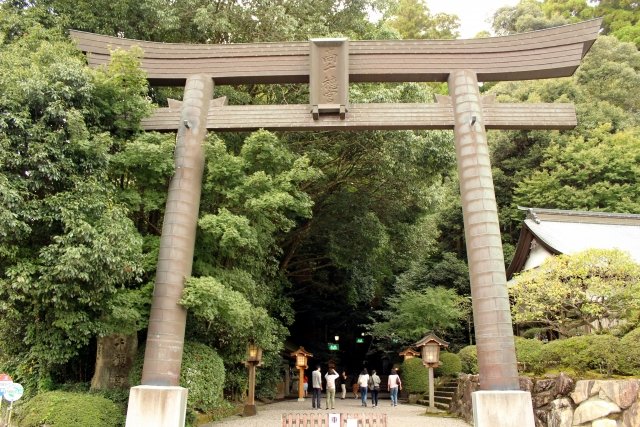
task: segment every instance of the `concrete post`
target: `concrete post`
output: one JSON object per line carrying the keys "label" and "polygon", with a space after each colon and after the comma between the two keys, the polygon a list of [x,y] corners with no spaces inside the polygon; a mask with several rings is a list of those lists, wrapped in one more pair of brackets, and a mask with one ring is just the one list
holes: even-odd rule
{"label": "concrete post", "polygon": [[454,113],[454,129],[456,150],[471,288],[475,332],[478,356],[480,390],[518,390],[519,386],[513,334],[498,216],[491,170],[490,160],[477,77],[473,71],[463,70],[450,73],[448,81]]}
{"label": "concrete post", "polygon": [[178,131],[175,152],[175,172],[170,184],[166,205],[152,305],[150,315],[142,377],[142,384],[160,386],[179,386],[186,320],[186,310],[178,304],[184,287],[184,282],[191,274],[199,207],[204,164],[203,143],[206,132],[206,119],[210,101],[213,95],[213,80],[209,77],[202,75],[188,77],[185,87],[180,127]]}

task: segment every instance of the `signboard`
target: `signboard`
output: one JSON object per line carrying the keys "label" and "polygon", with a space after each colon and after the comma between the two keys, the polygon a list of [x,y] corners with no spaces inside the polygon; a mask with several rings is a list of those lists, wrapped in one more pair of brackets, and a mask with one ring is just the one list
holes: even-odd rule
{"label": "signboard", "polygon": [[1,373],[0,376],[0,399],[4,393],[6,389],[9,385],[13,384],[12,378],[7,374],[5,373]]}
{"label": "signboard", "polygon": [[338,413],[330,413],[328,416],[329,424],[328,422],[328,427],[341,427],[340,424],[340,414]]}
{"label": "signboard", "polygon": [[311,66],[309,79],[310,103],[314,108],[314,119],[318,120],[318,114],[327,113],[341,113],[341,119],[347,108],[349,87],[349,76],[348,67],[349,63],[348,40],[344,38],[325,39],[311,39],[311,47],[310,58]]}
{"label": "signboard", "polygon": [[358,419],[354,419],[356,418],[352,419],[347,419],[346,422],[346,427],[358,427]]}
{"label": "signboard", "polygon": [[328,349],[331,351],[335,351],[339,350],[339,344],[337,343],[329,343],[328,345]]}
{"label": "signboard", "polygon": [[356,343],[360,344],[364,343],[364,339],[362,338],[356,338]]}
{"label": "signboard", "polygon": [[24,391],[23,386],[17,383],[12,383],[11,385],[7,386],[5,390],[3,395],[4,399],[10,402],[14,402],[22,397]]}

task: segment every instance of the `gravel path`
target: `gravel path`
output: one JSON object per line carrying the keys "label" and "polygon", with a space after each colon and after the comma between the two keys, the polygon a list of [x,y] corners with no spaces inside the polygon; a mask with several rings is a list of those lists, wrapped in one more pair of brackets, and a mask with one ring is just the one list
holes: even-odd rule
{"label": "gravel path", "polygon": [[[374,409],[370,405],[366,408],[361,408],[359,399],[348,398],[344,400],[336,399],[336,411],[316,410],[311,409],[311,399],[309,398],[305,401],[289,400],[267,404],[257,404],[257,416],[245,418],[238,416],[207,424],[201,427],[281,427],[281,415],[287,413],[335,412],[348,413],[371,412],[381,412],[387,414],[388,427],[469,427],[467,423],[460,419],[426,415],[426,407],[418,405],[411,405],[401,402],[397,407],[391,407],[389,399],[380,400],[380,405]],[[326,403],[322,398],[322,404]]]}

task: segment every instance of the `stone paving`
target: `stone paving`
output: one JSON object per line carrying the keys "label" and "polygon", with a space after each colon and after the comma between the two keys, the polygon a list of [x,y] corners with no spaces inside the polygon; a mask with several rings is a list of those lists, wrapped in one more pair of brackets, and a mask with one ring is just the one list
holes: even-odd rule
{"label": "stone paving", "polygon": [[[447,418],[440,416],[426,415],[426,407],[418,405],[412,405],[400,402],[398,406],[392,407],[389,399],[381,399],[378,407],[372,408],[369,400],[368,407],[363,408],[359,399],[349,398],[342,400],[338,398],[336,402],[336,409],[332,411],[311,409],[311,399],[307,398],[303,403],[296,400],[288,400],[267,404],[257,403],[257,416],[243,418],[239,415],[219,421],[207,424],[200,427],[281,427],[281,415],[287,413],[309,413],[316,412],[335,413],[382,412],[387,414],[388,427],[469,427],[467,423],[460,419],[454,418]],[[323,397],[322,404],[326,402]]]}

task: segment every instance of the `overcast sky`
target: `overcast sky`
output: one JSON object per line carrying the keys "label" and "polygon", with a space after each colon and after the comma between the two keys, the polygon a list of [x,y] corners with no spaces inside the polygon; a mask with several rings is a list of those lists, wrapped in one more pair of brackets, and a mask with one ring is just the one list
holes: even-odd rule
{"label": "overcast sky", "polygon": [[425,0],[431,14],[440,13],[456,14],[460,19],[460,28],[461,38],[472,38],[479,32],[483,30],[491,31],[490,24],[486,22],[498,8],[505,6],[512,6],[518,3],[520,0]]}

